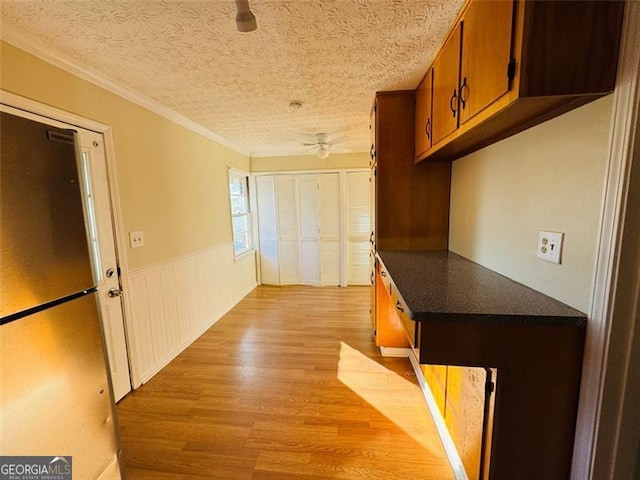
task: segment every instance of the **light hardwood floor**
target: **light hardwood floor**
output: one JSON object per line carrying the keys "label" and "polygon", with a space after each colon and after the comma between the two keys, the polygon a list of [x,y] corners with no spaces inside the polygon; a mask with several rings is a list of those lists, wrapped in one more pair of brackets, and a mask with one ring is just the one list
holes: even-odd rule
{"label": "light hardwood floor", "polygon": [[259,286],[149,382],[123,399],[118,406],[124,462],[128,480],[146,479],[313,480],[339,479],[420,480],[449,480],[454,478],[408,359],[382,357],[373,342],[369,313],[370,287],[328,288]]}

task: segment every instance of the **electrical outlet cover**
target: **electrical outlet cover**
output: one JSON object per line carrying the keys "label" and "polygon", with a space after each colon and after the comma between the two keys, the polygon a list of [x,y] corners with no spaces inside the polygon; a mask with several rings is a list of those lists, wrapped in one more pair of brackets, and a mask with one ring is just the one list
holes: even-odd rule
{"label": "electrical outlet cover", "polygon": [[144,232],[142,231],[133,231],[135,232],[130,232],[130,244],[131,248],[136,248],[145,246],[144,245]]}
{"label": "electrical outlet cover", "polygon": [[560,264],[562,257],[562,249],[564,233],[560,232],[539,231],[537,250],[537,257],[543,260],[553,263]]}

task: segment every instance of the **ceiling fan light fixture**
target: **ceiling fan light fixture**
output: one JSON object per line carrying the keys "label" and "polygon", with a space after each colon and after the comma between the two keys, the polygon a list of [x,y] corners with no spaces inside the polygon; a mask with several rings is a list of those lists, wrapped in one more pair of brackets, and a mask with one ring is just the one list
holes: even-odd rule
{"label": "ceiling fan light fixture", "polygon": [[328,148],[324,146],[320,146],[317,151],[316,153],[318,157],[319,158],[323,160],[329,157],[329,152]]}
{"label": "ceiling fan light fixture", "polygon": [[237,13],[235,20],[236,22],[237,30],[241,32],[249,32],[257,30],[257,24],[255,16],[251,11],[249,5],[248,0],[235,0],[236,7]]}

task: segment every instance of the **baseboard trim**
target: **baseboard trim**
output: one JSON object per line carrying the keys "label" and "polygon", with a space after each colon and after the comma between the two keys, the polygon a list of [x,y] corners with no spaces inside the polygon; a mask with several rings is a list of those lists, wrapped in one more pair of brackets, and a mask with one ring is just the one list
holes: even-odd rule
{"label": "baseboard trim", "polygon": [[398,357],[405,358],[410,356],[411,349],[407,348],[389,347],[380,346],[380,351],[382,356],[387,357]]}
{"label": "baseboard trim", "polygon": [[469,480],[463,465],[462,461],[438,408],[432,393],[426,382],[418,361],[411,349],[406,349],[414,371],[424,397],[433,419],[442,442],[450,464],[454,472],[455,480]]}

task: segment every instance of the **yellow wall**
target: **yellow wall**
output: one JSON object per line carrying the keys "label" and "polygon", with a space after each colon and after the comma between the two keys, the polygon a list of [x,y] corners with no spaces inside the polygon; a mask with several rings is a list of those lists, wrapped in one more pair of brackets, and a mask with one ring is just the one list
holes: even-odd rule
{"label": "yellow wall", "polygon": [[145,232],[145,247],[127,250],[129,268],[137,268],[177,258],[187,254],[231,242],[231,230],[227,178],[227,166],[248,170],[250,166],[248,158],[148,110],[3,42],[0,46],[0,85],[2,89],[111,126],[113,131],[121,203],[125,232],[141,230]]}
{"label": "yellow wall", "polygon": [[[584,312],[588,312],[590,301],[608,149],[612,97],[608,96],[453,162],[450,223],[450,250],[455,252],[558,299]],[[536,248],[539,229],[565,232],[562,265],[557,265],[537,259]]]}
{"label": "yellow wall", "polygon": [[318,158],[315,154],[309,155],[287,156],[261,157],[253,157],[251,160],[251,172],[267,172],[284,171],[307,170],[336,169],[361,168],[369,166],[369,152],[361,152],[359,153],[332,153],[328,158],[323,160]]}

